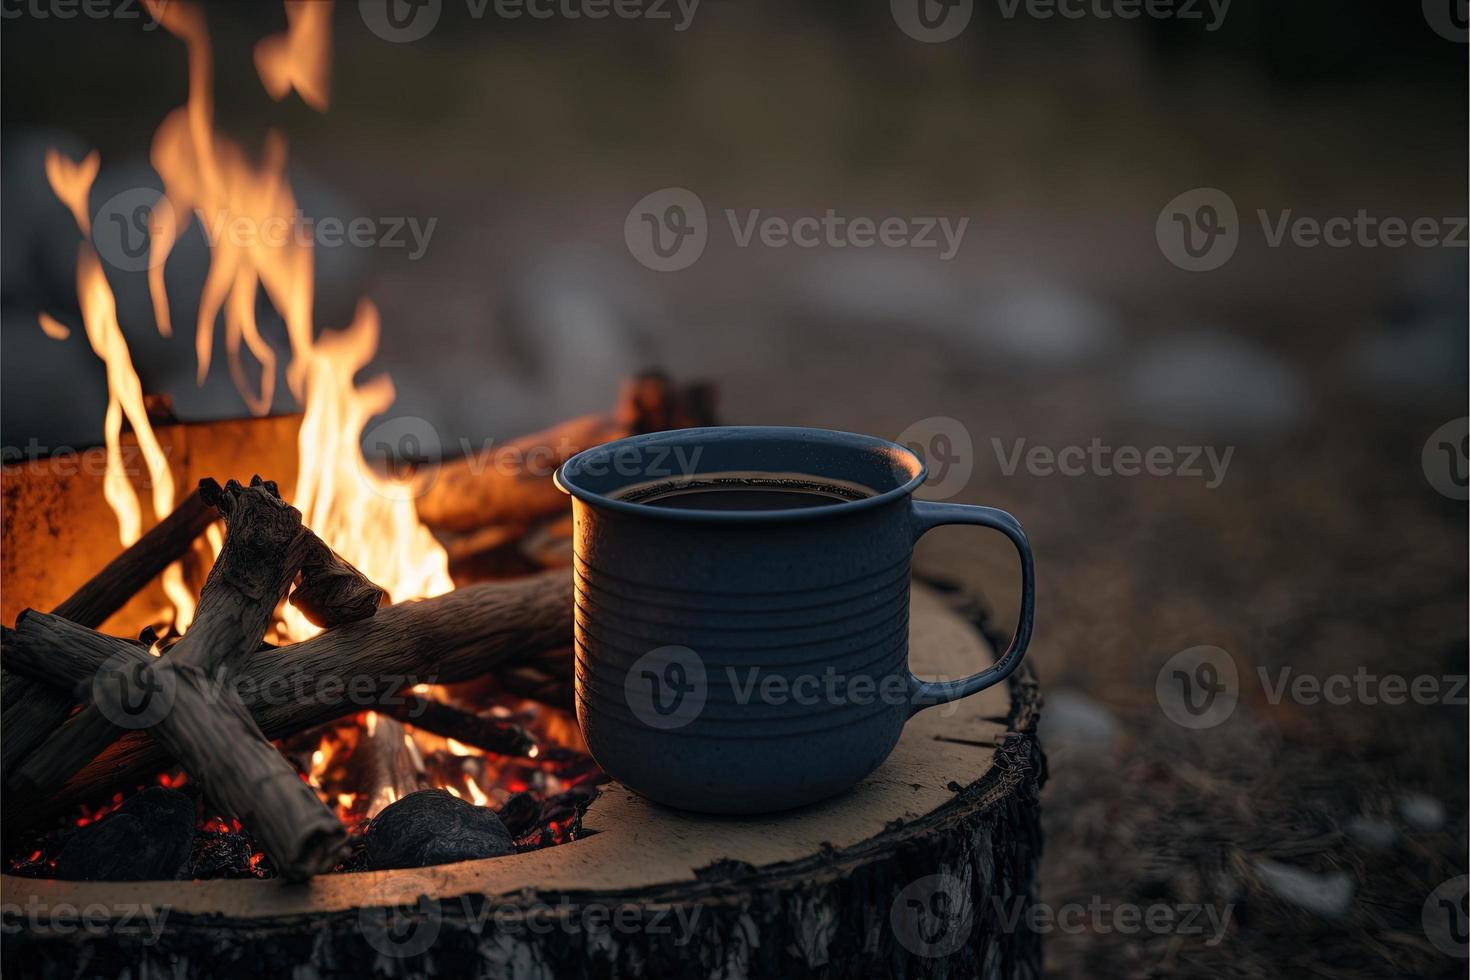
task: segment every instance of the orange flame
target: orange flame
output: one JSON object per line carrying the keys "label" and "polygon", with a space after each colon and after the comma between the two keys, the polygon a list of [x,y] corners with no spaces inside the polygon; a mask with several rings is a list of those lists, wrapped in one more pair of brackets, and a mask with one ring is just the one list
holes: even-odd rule
{"label": "orange flame", "polygon": [[48,181],[58,197],[71,211],[84,237],[91,237],[91,225],[88,204],[88,195],[100,167],[100,154],[95,150],[80,162],[74,162],[52,148],[46,153],[45,168]]}
{"label": "orange flame", "polygon": [[[298,443],[300,463],[294,501],[309,526],[398,600],[436,595],[452,589],[445,553],[417,517],[411,486],[375,472],[361,456],[360,437],[368,421],[391,406],[395,390],[386,375],[357,386],[353,378],[376,353],[379,330],[377,312],[365,301],[347,328],[317,336],[313,321],[313,254],[286,173],[286,141],[277,131],[269,133],[258,162],[214,130],[213,61],[205,16],[199,5],[172,0],[146,0],[155,21],[186,44],[190,87],[185,105],[170,113],[155,132],[150,157],[165,186],[150,218],[149,286],[158,330],[167,337],[173,333],[163,270],[177,238],[197,215],[210,248],[210,266],[202,288],[194,334],[199,384],[206,380],[213,357],[216,319],[222,318],[229,372],[252,414],[268,413],[275,399],[276,355],[260,334],[255,310],[261,288],[285,323],[291,354],[286,373],[287,388],[305,407]],[[123,473],[116,443],[125,417],[136,432],[152,481],[155,516],[162,517],[173,505],[174,486],[142,407],[142,391],[117,320],[111,293],[91,245],[84,245],[78,283],[89,340],[108,366],[109,406],[106,422],[109,456],[106,497],[118,516],[124,545],[138,538],[142,514]],[[287,2],[288,32],[261,42],[255,52],[257,69],[269,93],[280,99],[293,87],[309,105],[325,109],[329,91],[331,2]],[[85,234],[89,228],[87,196],[100,164],[95,153],[77,164],[54,152],[47,157],[47,176]],[[177,565],[165,575],[165,588],[177,608],[176,626],[186,626],[194,608]],[[289,606],[279,635],[297,640],[318,631]],[[67,328],[44,315],[40,325],[50,336],[63,337]],[[244,361],[247,350],[258,368],[254,383]]]}
{"label": "orange flame", "polygon": [[67,340],[70,336],[70,329],[43,311],[38,318],[41,328],[47,337],[57,340]]}
{"label": "orange flame", "polygon": [[[152,158],[174,215],[199,214],[211,246],[211,267],[205,283],[195,334],[201,382],[212,355],[214,319],[223,307],[230,372],[253,412],[268,412],[273,399],[275,366],[273,353],[260,337],[253,310],[261,286],[285,322],[291,349],[287,387],[306,406],[298,441],[300,466],[294,502],[312,528],[346,558],[387,589],[395,600],[438,595],[452,588],[445,553],[417,517],[411,486],[376,473],[361,456],[359,441],[368,421],[391,406],[395,389],[385,375],[357,387],[353,379],[376,353],[380,325],[374,307],[363,301],[348,328],[316,336],[312,321],[313,265],[310,237],[300,233],[301,217],[285,174],[286,146],[279,133],[269,134],[260,166],[253,166],[238,146],[211,131],[213,106],[208,90],[213,64],[202,16],[173,2],[160,12],[163,26],[187,42],[191,81],[188,104],[166,119],[155,138]],[[311,106],[325,108],[328,90],[330,3],[288,3],[288,35],[269,39],[256,49],[257,67],[268,90],[279,98],[293,86]],[[167,321],[167,299],[161,288],[162,260],[181,228],[158,222],[154,240],[158,286],[154,295],[161,328]],[[317,632],[294,608],[288,608],[282,634],[299,639]],[[260,365],[259,388],[252,391],[239,358],[242,342]]]}
{"label": "orange flame", "polygon": [[[165,455],[151,427],[144,404],[142,388],[117,318],[114,297],[92,244],[83,242],[78,251],[77,288],[83,321],[92,349],[105,364],[109,396],[104,423],[106,458],[103,487],[106,500],[118,518],[120,543],[125,547],[136,541],[143,531],[140,502],[127,473],[120,445],[124,418],[131,425],[148,473],[155,520],[167,515],[175,505],[174,481]],[[46,171],[54,192],[72,210],[84,235],[90,226],[87,216],[87,199],[101,159],[95,151],[78,165],[51,149],[46,157]],[[180,630],[187,628],[194,610],[194,599],[184,582],[182,567],[177,561],[164,570],[162,585],[174,607],[173,625]],[[53,318],[42,314],[42,327],[52,334],[46,322],[59,326]]]}
{"label": "orange flame", "polygon": [[256,67],[266,91],[277,101],[282,101],[293,87],[308,105],[320,111],[326,111],[330,94],[331,39],[330,26],[332,3],[318,0],[286,0],[288,33],[267,38],[257,44],[254,53]]}

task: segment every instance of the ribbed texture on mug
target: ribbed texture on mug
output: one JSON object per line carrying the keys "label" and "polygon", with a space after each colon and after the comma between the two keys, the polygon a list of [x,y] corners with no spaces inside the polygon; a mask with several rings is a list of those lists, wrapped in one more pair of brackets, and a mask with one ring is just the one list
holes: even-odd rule
{"label": "ribbed texture on mug", "polygon": [[[679,736],[766,739],[830,731],[863,722],[894,707],[884,701],[883,682],[895,687],[890,696],[904,693],[908,622],[909,560],[827,587],[781,592],[707,592],[653,586],[603,572],[577,558],[574,564],[577,696],[603,718],[639,729],[646,728],[629,706],[625,684],[639,659],[662,647],[685,647],[694,652],[704,669],[703,708],[691,722],[665,734]],[[764,697],[762,684],[776,678],[776,697]]]}

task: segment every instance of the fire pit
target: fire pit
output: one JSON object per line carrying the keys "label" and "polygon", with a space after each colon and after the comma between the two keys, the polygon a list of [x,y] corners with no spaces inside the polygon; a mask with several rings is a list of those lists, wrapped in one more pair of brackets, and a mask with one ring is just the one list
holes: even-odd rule
{"label": "fire pit", "polygon": [[[1024,673],[1008,687],[960,703],[953,717],[932,712],[914,719],[887,765],[853,792],[792,814],[727,820],[684,814],[648,803],[615,785],[604,787],[582,816],[575,841],[507,856],[424,868],[322,875],[303,885],[277,880],[78,882],[5,876],[7,958],[43,975],[122,975],[163,968],[187,976],[269,975],[307,968],[327,977],[473,971],[509,975],[601,976],[613,971],[664,977],[688,970],[719,975],[832,975],[857,970],[895,975],[1035,975],[1039,968],[1037,936],[1013,925],[1030,904],[1041,844],[1036,802],[1043,766],[1034,733],[1039,699],[1034,679]],[[995,654],[981,608],[956,588],[916,588],[913,607],[913,664],[921,673],[952,674]]]}
{"label": "fire pit", "polygon": [[[338,605],[368,605],[332,619],[333,610],[314,609],[315,620],[334,627],[352,619],[364,620],[351,635],[330,631],[304,643],[257,650],[236,686],[266,735],[275,739],[348,830],[354,830],[403,796],[433,786],[478,807],[513,805],[512,825],[523,849],[573,837],[579,805],[602,777],[584,753],[569,708],[570,583],[563,574],[475,585],[477,577],[462,577],[460,590],[374,615],[382,594],[343,561],[329,598]],[[102,661],[130,646],[76,626],[105,624],[104,633],[150,637],[156,652],[177,642],[160,623],[170,601],[155,576],[179,555],[194,556],[194,537],[217,530],[212,509],[194,497],[66,598],[58,592],[75,586],[59,571],[101,565],[113,520],[104,500],[101,470],[49,459],[5,468],[6,540],[4,575],[6,601],[28,595],[57,610],[55,617],[6,609],[18,628],[7,636],[8,698],[4,719],[8,796],[4,804],[12,872],[49,877],[65,839],[52,832],[59,815],[66,826],[90,824],[120,806],[141,780],[179,786],[187,777],[173,770],[167,753],[141,730],[67,750],[60,727],[75,700],[65,692],[95,675],[99,662],[75,655],[74,644],[92,642]],[[420,479],[449,482],[474,467],[483,492],[518,503],[487,515],[509,514],[505,543],[541,542],[537,551],[501,547],[500,565],[527,572],[560,565],[562,552],[548,546],[562,523],[563,497],[542,492],[550,477],[537,469],[510,470],[462,459]],[[282,462],[295,442],[296,418],[158,428],[179,483],[197,481],[199,470]],[[631,381],[618,411],[582,419],[494,450],[519,460],[536,445],[564,455],[592,440],[637,429],[685,406],[685,394],[653,375]],[[221,445],[211,435],[251,434],[232,463],[188,447]],[[270,876],[277,870],[267,855],[246,850],[247,866],[217,869],[222,873]],[[204,812],[199,823],[223,834],[240,833],[239,821]],[[310,580],[306,570],[291,602],[297,607]],[[205,567],[208,556],[184,570],[187,583]],[[270,628],[283,633],[286,605]],[[205,476],[210,495],[223,492]]]}

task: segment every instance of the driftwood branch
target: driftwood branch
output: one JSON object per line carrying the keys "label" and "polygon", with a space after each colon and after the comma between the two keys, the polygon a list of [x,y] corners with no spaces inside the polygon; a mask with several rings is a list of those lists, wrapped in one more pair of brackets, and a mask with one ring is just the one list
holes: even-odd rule
{"label": "driftwood branch", "polygon": [[489,525],[528,525],[568,509],[567,499],[549,479],[556,468],[569,457],[594,446],[639,433],[712,424],[710,389],[698,385],[680,389],[660,373],[648,373],[627,381],[615,411],[574,419],[468,457],[447,462],[424,476],[424,491],[417,501],[418,515],[425,524],[442,531],[462,533]]}
{"label": "driftwood branch", "polygon": [[[54,610],[53,614],[88,627],[97,627],[167,567],[186,553],[192,544],[218,516],[216,509],[193,492],[171,513],[110,562]],[[77,702],[68,694],[4,672],[0,677],[4,708],[0,708],[0,771],[7,780],[15,766],[64,722]]]}
{"label": "driftwood branch", "polygon": [[[11,778],[9,800],[45,797],[132,728],[147,727],[155,740],[179,760],[215,802],[245,823],[285,877],[301,878],[330,869],[345,854],[343,827],[259,730],[236,690],[224,682],[260,644],[278,603],[303,566],[329,570],[316,581],[325,585],[311,600],[326,621],[350,621],[373,613],[382,593],[301,526],[301,514],[281,501],[275,485],[256,478],[248,489],[232,481],[224,489],[212,481],[201,483],[200,498],[216,507],[226,520],[225,544],[203,588],[194,624],[164,658],[154,658],[130,642],[117,649],[93,680],[91,702],[25,760]],[[16,626],[18,637],[36,616],[23,616]],[[329,604],[339,596],[347,605],[335,610]]]}
{"label": "driftwood branch", "polygon": [[[510,582],[477,584],[433,598],[387,606],[371,619],[343,626],[297,644],[254,652],[232,682],[265,738],[280,739],[366,708],[383,710],[403,688],[420,683],[454,683],[479,677],[501,665],[567,646],[572,636],[571,581],[565,573],[553,572]],[[3,659],[7,668],[63,689],[87,683],[111,657],[146,655],[131,641],[102,635],[46,614],[30,613],[5,635]],[[76,804],[106,796],[148,778],[170,765],[170,751],[135,731],[111,745],[54,793],[44,797],[7,795],[5,817],[10,828],[19,829]]]}

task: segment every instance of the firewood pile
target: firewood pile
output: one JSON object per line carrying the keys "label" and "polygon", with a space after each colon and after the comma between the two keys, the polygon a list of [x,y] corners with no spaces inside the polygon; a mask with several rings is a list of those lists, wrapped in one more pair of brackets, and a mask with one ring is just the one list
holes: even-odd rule
{"label": "firewood pile", "polygon": [[[498,567],[506,577],[470,582],[442,596],[398,603],[317,537],[269,479],[201,483],[196,493],[50,613],[27,610],[3,634],[3,817],[7,842],[83,805],[127,793],[177,766],[217,812],[239,824],[283,878],[302,879],[352,864],[348,830],[281,748],[370,704],[378,706],[368,730],[356,732],[350,765],[364,790],[400,803],[396,822],[466,804],[435,790],[404,725],[498,756],[534,757],[545,770],[586,772],[591,762],[574,752],[541,745],[514,717],[488,716],[410,689],[409,679],[429,677],[486,698],[528,698],[559,707],[570,707],[571,586],[557,542],[566,538],[566,499],[550,482],[553,468],[576,451],[635,432],[708,421],[708,395],[697,389],[677,390],[659,375],[630,380],[620,406],[487,451],[497,455],[449,462],[423,475],[422,519],[444,537],[460,569]],[[193,622],[180,636],[118,637],[96,629],[218,519],[224,522],[223,546],[201,590]],[[275,647],[264,642],[283,598],[323,632],[300,642]],[[490,836],[498,840],[508,824],[528,833],[546,808],[511,797]],[[386,853],[386,833],[368,830],[366,848],[391,866],[436,856]],[[171,804],[154,801],[131,810],[167,815]]]}

